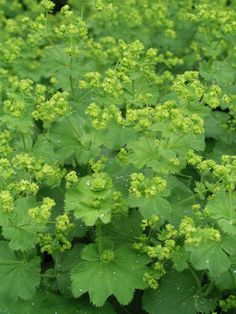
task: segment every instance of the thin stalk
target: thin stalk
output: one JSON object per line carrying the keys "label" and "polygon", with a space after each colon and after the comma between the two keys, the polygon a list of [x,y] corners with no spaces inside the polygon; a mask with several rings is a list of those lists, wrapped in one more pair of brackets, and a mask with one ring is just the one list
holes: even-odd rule
{"label": "thin stalk", "polygon": [[134,80],[132,80],[132,95],[134,96],[135,95],[135,91]]}
{"label": "thin stalk", "polygon": [[[70,117],[66,117],[66,119],[69,124],[75,133],[76,135],[80,137],[80,135],[71,122],[69,118]],[[77,139],[80,144],[81,144],[79,140]]]}
{"label": "thin stalk", "polygon": [[206,297],[210,294],[214,287],[214,283],[215,282],[211,281],[203,295],[205,296],[203,297]]}
{"label": "thin stalk", "polygon": [[98,223],[96,228],[97,236],[98,250],[100,256],[102,253],[102,236],[101,223]]}
{"label": "thin stalk", "polygon": [[25,261],[19,261],[15,260],[17,261],[11,260],[3,260],[5,261],[0,261],[0,265],[5,265],[9,264],[12,265],[21,264]]}
{"label": "thin stalk", "polygon": [[[176,203],[180,203],[184,202],[188,200],[190,200],[194,198],[199,194],[197,193],[196,193],[191,196],[187,198],[176,202]],[[217,181],[211,188],[215,188],[220,182],[223,178],[223,177]],[[206,192],[210,190],[210,188],[207,188],[203,191]]]}
{"label": "thin stalk", "polygon": [[23,132],[19,133],[21,134],[21,136],[23,144],[24,150],[27,151],[26,143],[25,138]]}
{"label": "thin stalk", "polygon": [[69,79],[71,91],[72,96],[75,101],[75,95],[73,83],[73,79],[71,74],[70,73]]}
{"label": "thin stalk", "polygon": [[196,282],[198,289],[198,290],[201,295],[203,294],[202,289],[201,283],[196,273],[192,267],[193,266],[189,265],[189,270],[194,278]]}
{"label": "thin stalk", "polygon": [[40,274],[40,277],[47,278],[56,278],[56,276],[54,275],[52,275]]}
{"label": "thin stalk", "polygon": [[179,173],[177,174],[176,175],[176,176],[188,179],[189,179],[193,178],[191,176]]}

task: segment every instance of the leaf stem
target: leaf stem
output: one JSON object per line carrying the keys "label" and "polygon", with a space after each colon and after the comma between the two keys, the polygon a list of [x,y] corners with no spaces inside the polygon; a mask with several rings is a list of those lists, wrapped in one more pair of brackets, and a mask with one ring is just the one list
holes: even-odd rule
{"label": "leaf stem", "polygon": [[102,253],[102,235],[101,224],[100,221],[97,225],[96,232],[97,232],[97,236],[98,250],[100,256]]}
{"label": "leaf stem", "polygon": [[203,295],[206,297],[209,295],[214,287],[214,283],[215,282],[211,281]]}
{"label": "leaf stem", "polygon": [[19,133],[21,134],[21,136],[23,144],[24,150],[27,151],[25,138],[23,132]]}
{"label": "leaf stem", "polygon": [[[177,203],[181,203],[194,198],[198,196],[198,193],[194,193],[193,195],[187,198],[176,202]],[[205,189],[204,192],[206,192],[213,188],[215,188],[220,182],[223,178],[223,177],[217,181],[214,185],[210,187]]]}
{"label": "leaf stem", "polygon": [[194,278],[196,282],[198,289],[198,290],[201,295],[203,294],[202,289],[201,283],[196,273],[191,265],[189,263],[189,270]]}
{"label": "leaf stem", "polygon": [[40,274],[40,277],[47,278],[55,278],[58,276],[54,275]]}
{"label": "leaf stem", "polygon": [[[74,132],[75,132],[75,136],[76,134],[79,138],[80,136],[80,135],[74,126],[71,122],[68,116],[66,116],[66,119],[69,124]],[[80,143],[79,139],[76,140],[81,144],[81,141]]]}

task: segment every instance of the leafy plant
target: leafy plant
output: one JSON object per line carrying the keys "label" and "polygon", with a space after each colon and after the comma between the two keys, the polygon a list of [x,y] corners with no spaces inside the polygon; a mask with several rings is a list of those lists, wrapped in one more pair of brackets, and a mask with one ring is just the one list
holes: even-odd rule
{"label": "leafy plant", "polygon": [[1,230],[0,253],[0,313],[49,313],[104,313],[197,314],[234,313],[236,306],[236,132],[235,71],[236,1],[175,1],[127,0],[65,1],[64,7],[60,1],[2,0],[0,4],[1,41],[0,46],[0,222]]}

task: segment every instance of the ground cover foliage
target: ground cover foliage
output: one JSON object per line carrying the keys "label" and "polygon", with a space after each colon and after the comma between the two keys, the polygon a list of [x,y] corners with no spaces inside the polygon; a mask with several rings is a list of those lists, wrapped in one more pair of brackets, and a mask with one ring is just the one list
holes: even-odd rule
{"label": "ground cover foliage", "polygon": [[217,0],[192,1],[114,0],[74,0],[61,2],[24,0],[20,1],[0,0],[0,94],[0,222],[1,230],[0,253],[0,313],[11,314],[63,314],[109,314],[116,313],[185,314],[236,313],[236,191],[236,92],[235,77],[236,2]]}

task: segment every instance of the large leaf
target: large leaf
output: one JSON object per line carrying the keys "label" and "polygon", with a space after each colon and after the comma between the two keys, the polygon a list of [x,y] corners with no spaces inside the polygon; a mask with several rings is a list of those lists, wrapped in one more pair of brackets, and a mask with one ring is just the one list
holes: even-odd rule
{"label": "large leaf", "polygon": [[40,281],[39,273],[40,271],[40,257],[35,257],[29,261],[18,259],[14,252],[9,249],[7,242],[0,242],[0,279],[1,283],[0,288],[0,298],[16,301],[19,298],[26,300],[30,299],[34,296],[36,287],[39,285]]}
{"label": "large leaf", "polygon": [[166,314],[196,314],[197,312],[195,305],[195,299],[197,295],[197,288],[196,283],[190,272],[185,271],[180,273],[170,273],[163,278],[160,283],[158,290],[149,290],[144,293],[143,304],[144,309],[150,314],[155,314],[159,313]]}
{"label": "large leaf", "polygon": [[143,280],[143,276],[146,271],[146,264],[149,262],[147,258],[138,254],[129,248],[124,246],[114,250],[114,259],[108,262],[101,259],[96,249],[95,245],[91,244],[84,249],[82,256],[84,260],[75,266],[72,271],[72,291],[75,297],[79,297],[88,291],[91,302],[97,306],[102,306],[110,295],[114,295],[118,300],[120,304],[127,304],[131,301],[135,289],[142,289],[146,287]]}
{"label": "large leaf", "polygon": [[230,266],[230,262],[229,258],[225,252],[222,248],[220,243],[218,242],[211,241],[207,241],[203,243],[196,247],[191,247],[187,249],[190,251],[190,260],[195,269],[200,270],[209,270],[211,276],[215,277],[219,274],[224,272],[228,270]]}
{"label": "large leaf", "polygon": [[144,137],[142,137],[137,141],[131,142],[128,147],[131,151],[129,154],[129,160],[133,165],[139,169],[147,165],[154,160],[158,160],[158,153],[156,149],[155,144],[153,143],[148,139]]}
{"label": "large leaf", "polygon": [[[230,258],[230,268],[226,271],[222,273],[216,274],[218,275],[214,278],[217,288],[223,291],[226,290],[234,290],[236,287],[236,262],[235,243],[235,239],[232,239],[231,243],[232,245],[232,250],[229,246],[225,245],[224,244],[224,248],[228,253],[232,253],[232,251],[234,252]],[[227,242],[229,243],[229,238]]]}
{"label": "large leaf", "polygon": [[71,157],[72,155],[76,157],[76,159],[83,163],[85,163],[96,155],[99,151],[98,146],[90,146],[92,145],[90,136],[88,135],[89,131],[86,127],[86,124],[84,119],[80,117],[76,112],[71,115],[64,117],[53,124],[49,131],[48,138],[49,141],[52,142],[55,152],[58,158],[63,161]]}
{"label": "large leaf", "polygon": [[173,186],[171,195],[169,199],[171,205],[173,209],[171,213],[171,215],[169,219],[169,222],[175,226],[178,227],[182,219],[186,216],[190,217],[194,217],[194,212],[192,208],[192,205],[196,203],[196,199],[193,194],[188,187],[183,184],[183,183],[179,182],[179,183],[174,186]]}
{"label": "large leaf", "polygon": [[229,234],[236,235],[236,193],[234,192],[229,193],[223,192],[218,192],[216,195],[207,202],[206,210],[210,217],[216,220],[217,220],[218,225],[222,228],[223,231]]}
{"label": "large leaf", "polygon": [[172,208],[171,207],[170,203],[165,199],[157,195],[157,196],[145,198],[140,198],[130,197],[129,199],[129,203],[131,207],[138,207],[140,212],[144,218],[149,218],[153,215],[157,215],[161,217],[163,219],[161,220],[166,220],[170,216]]}
{"label": "large leaf", "polygon": [[64,295],[72,297],[71,290],[71,281],[70,274],[71,270],[77,263],[81,261],[81,257],[80,257],[82,246],[74,246],[72,250],[61,253],[58,253],[54,255],[55,267],[55,271],[57,274],[56,278],[57,280],[57,285],[61,293]]}
{"label": "large leaf", "polygon": [[142,218],[140,214],[135,210],[131,212],[130,213],[130,214],[126,216],[126,215],[119,216],[114,218],[111,223],[102,227],[102,233],[104,237],[104,238],[112,240],[113,244],[117,246],[130,244],[131,245],[137,238],[141,236],[142,232],[141,225]]}
{"label": "large leaf", "polygon": [[93,306],[87,301],[84,299],[78,301],[70,299],[65,298],[59,295],[46,291],[38,291],[38,292],[31,301],[20,301],[12,303],[0,301],[0,309],[2,314],[55,314],[55,313],[60,314],[100,314],[102,309],[102,312],[104,314],[113,314],[115,313],[111,306],[107,304],[101,309],[98,309]]}
{"label": "large leaf", "polygon": [[3,227],[3,234],[6,239],[10,240],[9,246],[13,250],[20,250],[24,251],[35,247],[36,239],[37,232],[42,231],[44,226],[38,223],[33,221],[28,214],[29,209],[35,206],[36,202],[34,197],[28,197],[24,198],[19,198],[15,203],[15,207],[14,211],[8,221]]}
{"label": "large leaf", "polygon": [[90,176],[86,176],[79,181],[78,185],[71,189],[66,193],[65,204],[65,211],[74,211],[75,218],[82,219],[87,226],[93,226],[99,218],[103,223],[109,223],[111,219],[111,213],[113,201],[112,198],[112,186],[110,178],[103,190],[96,191],[91,188],[91,181],[94,178]]}

